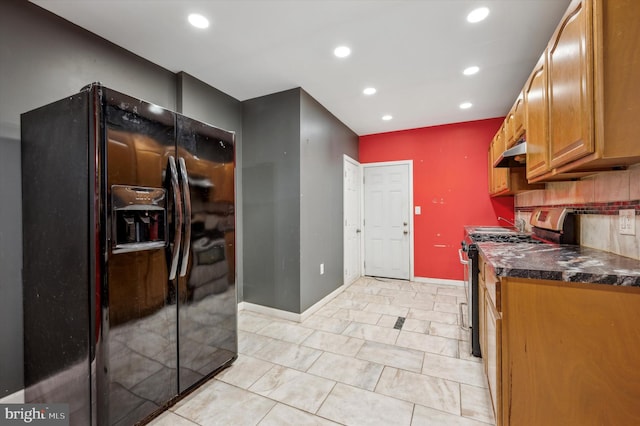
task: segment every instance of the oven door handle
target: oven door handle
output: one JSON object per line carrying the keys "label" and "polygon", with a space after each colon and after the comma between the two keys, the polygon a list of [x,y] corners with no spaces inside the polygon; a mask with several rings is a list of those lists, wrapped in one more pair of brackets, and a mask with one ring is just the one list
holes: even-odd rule
{"label": "oven door handle", "polygon": [[469,264],[469,260],[464,260],[463,254],[463,250],[462,249],[458,249],[459,255],[460,263],[464,265],[468,265]]}

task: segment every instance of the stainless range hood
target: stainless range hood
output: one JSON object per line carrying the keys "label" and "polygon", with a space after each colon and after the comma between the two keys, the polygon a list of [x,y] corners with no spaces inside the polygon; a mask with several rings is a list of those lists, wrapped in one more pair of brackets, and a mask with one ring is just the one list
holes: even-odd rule
{"label": "stainless range hood", "polygon": [[494,163],[494,167],[501,167],[506,168],[517,167],[521,167],[525,166],[526,158],[527,147],[527,143],[524,141],[517,144],[511,148],[503,152]]}

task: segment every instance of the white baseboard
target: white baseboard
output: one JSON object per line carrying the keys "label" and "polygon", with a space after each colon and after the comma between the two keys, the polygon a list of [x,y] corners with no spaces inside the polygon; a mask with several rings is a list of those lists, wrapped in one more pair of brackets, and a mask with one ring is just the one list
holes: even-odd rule
{"label": "white baseboard", "polygon": [[300,318],[300,314],[278,309],[256,304],[251,303],[247,302],[242,302],[242,310],[249,311],[285,320],[297,322],[301,322]]}
{"label": "white baseboard", "polygon": [[25,400],[24,388],[12,394],[6,396],[0,399],[0,404],[24,404]]}
{"label": "white baseboard", "polygon": [[344,291],[348,286],[342,285],[319,301],[300,314],[260,305],[243,301],[238,304],[238,311],[245,310],[267,315],[276,318],[297,322],[301,322],[305,320],[331,300]]}
{"label": "white baseboard", "polygon": [[460,286],[464,287],[464,281],[460,280],[439,279],[437,278],[418,277],[414,277],[412,281],[420,283],[430,283],[442,285]]}

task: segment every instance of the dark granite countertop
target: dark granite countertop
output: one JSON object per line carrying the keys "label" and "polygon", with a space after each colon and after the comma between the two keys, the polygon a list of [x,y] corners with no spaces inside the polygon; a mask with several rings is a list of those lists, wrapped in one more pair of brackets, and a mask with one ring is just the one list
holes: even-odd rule
{"label": "dark granite countertop", "polygon": [[640,261],[599,250],[586,247],[571,245],[512,243],[501,243],[488,242],[477,244],[480,251],[486,260],[493,268],[497,277],[512,277],[603,284],[640,287]]}

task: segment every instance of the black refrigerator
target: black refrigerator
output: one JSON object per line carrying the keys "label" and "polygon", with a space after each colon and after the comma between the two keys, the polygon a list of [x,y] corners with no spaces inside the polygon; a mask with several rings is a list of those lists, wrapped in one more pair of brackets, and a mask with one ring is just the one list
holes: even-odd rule
{"label": "black refrigerator", "polygon": [[71,425],[130,425],[148,420],[220,370],[230,365],[237,356],[237,304],[235,282],[235,173],[234,134],[118,92],[96,83],[69,97],[21,115],[23,219],[23,261],[25,393],[26,403],[68,403]]}

